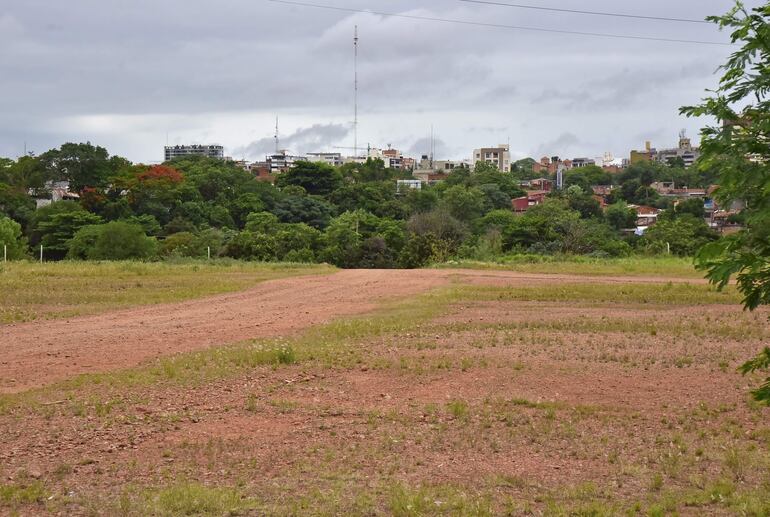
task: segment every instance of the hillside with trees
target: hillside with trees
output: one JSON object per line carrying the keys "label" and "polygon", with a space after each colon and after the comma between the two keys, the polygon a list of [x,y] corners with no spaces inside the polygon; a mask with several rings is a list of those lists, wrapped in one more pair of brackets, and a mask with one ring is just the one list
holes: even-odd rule
{"label": "hillside with trees", "polygon": [[[520,160],[506,173],[480,161],[473,171],[458,168],[440,183],[417,190],[396,188],[396,179],[410,178],[410,173],[386,168],[380,159],[335,168],[321,163],[299,162],[288,172],[278,175],[275,185],[259,180],[232,162],[196,157],[178,159],[159,165],[134,164],[95,145],[67,143],[42,155],[0,160],[0,240],[9,247],[11,258],[22,258],[43,246],[46,259],[149,259],[215,256],[264,261],[326,262],[345,268],[413,268],[454,259],[490,260],[509,254],[575,254],[602,257],[626,256],[634,253],[691,255],[703,244],[718,238],[703,221],[703,199],[689,200],[673,208],[671,198],[662,197],[650,186],[657,181],[673,182],[675,186],[708,187],[715,177],[707,171],[650,163],[636,164],[615,175],[593,165],[566,172],[564,190],[550,193],[543,203],[517,215],[511,210],[511,199],[526,195],[522,187],[531,176],[532,160]],[[628,204],[641,204],[666,209],[659,223],[642,237],[633,234],[636,216]],[[76,197],[36,205],[36,200],[50,198],[56,182],[65,182]],[[592,190],[596,185],[613,186],[603,208]]]}

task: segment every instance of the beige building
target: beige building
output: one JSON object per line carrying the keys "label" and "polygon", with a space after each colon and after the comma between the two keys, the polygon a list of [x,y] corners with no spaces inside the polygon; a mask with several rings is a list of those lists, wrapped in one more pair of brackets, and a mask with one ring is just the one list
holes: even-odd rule
{"label": "beige building", "polygon": [[474,150],[472,158],[472,167],[475,167],[475,164],[480,161],[494,164],[502,172],[510,172],[510,155],[509,146],[506,144],[501,144],[496,147],[476,149]]}

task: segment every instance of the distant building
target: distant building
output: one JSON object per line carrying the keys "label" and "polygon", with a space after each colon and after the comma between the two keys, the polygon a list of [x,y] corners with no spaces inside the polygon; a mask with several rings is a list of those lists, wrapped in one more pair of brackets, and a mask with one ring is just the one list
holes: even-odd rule
{"label": "distant building", "polygon": [[421,190],[422,186],[422,181],[418,179],[413,180],[396,180],[396,193],[400,194],[411,189],[417,190]]}
{"label": "distant building", "polygon": [[579,168],[591,165],[596,165],[596,161],[594,159],[586,158],[573,158],[571,161],[571,166],[567,168]]}
{"label": "distant building", "polygon": [[501,144],[496,147],[475,149],[472,158],[472,169],[478,161],[494,164],[500,172],[510,172],[511,168],[509,145],[505,144]]}
{"label": "distant building", "polygon": [[[47,206],[54,202],[65,200],[71,200],[76,201],[80,199],[79,193],[69,191],[70,186],[69,181],[47,181],[43,190],[51,195],[49,196],[37,191],[35,199],[37,209]],[[32,189],[29,194],[33,194]]]}
{"label": "distant building", "polygon": [[632,204],[628,207],[636,211],[637,219],[636,223],[637,227],[637,232],[641,234],[650,226],[655,225],[662,210],[654,207],[643,205],[634,205]]}
{"label": "distant building", "polygon": [[389,147],[388,149],[371,148],[368,153],[368,157],[374,159],[379,159],[383,161],[386,169],[409,170],[414,169],[415,163],[414,159],[405,158],[400,151]]}
{"label": "distant building", "polygon": [[665,149],[658,152],[657,160],[664,163],[669,163],[678,158],[681,158],[686,169],[693,165],[700,155],[699,149],[692,147],[690,139],[686,137],[686,136],[683,130],[679,136],[679,140],[678,147],[673,149]]}
{"label": "distant building", "polygon": [[311,162],[320,162],[328,164],[332,166],[341,166],[343,163],[343,159],[341,153],[331,152],[316,152],[312,153],[307,153],[307,160]]}
{"label": "distant building", "polygon": [[305,161],[306,157],[290,155],[287,150],[280,150],[278,153],[267,155],[265,160],[268,166],[271,175],[278,174],[285,172],[292,168],[297,161]]}
{"label": "distant building", "polygon": [[704,188],[676,188],[674,182],[655,182],[650,185],[659,195],[667,197],[677,197],[681,198],[688,197],[705,197],[710,193]]}
{"label": "distant building", "polygon": [[546,191],[529,191],[526,196],[511,199],[512,209],[515,213],[523,213],[535,206],[542,204],[549,193]]}
{"label": "distant building", "polygon": [[654,160],[657,154],[657,150],[651,146],[651,141],[645,141],[645,150],[632,150],[630,153],[629,164],[632,165],[643,162],[649,162]]}
{"label": "distant building", "polygon": [[224,148],[220,145],[177,145],[173,146],[164,146],[164,160],[167,161],[180,157],[193,156],[202,156],[224,160]]}
{"label": "distant building", "polygon": [[700,152],[698,148],[692,146],[691,141],[682,130],[679,136],[678,148],[674,148],[658,150],[652,147],[649,141],[645,142],[645,148],[643,151],[631,150],[629,163],[631,165],[642,162],[656,161],[662,163],[670,163],[680,157],[686,168],[691,167],[700,156]]}

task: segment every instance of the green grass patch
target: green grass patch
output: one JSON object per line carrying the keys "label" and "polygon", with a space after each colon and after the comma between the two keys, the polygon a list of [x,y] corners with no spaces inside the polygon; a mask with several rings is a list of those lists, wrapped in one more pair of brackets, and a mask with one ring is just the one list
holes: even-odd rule
{"label": "green grass patch", "polygon": [[397,517],[414,517],[428,515],[490,516],[494,514],[491,499],[488,497],[466,492],[460,488],[448,485],[426,485],[414,487],[403,484],[395,484],[390,490],[387,513]]}
{"label": "green grass patch", "polygon": [[591,304],[677,305],[734,304],[740,303],[740,296],[734,287],[728,287],[721,292],[708,285],[671,282],[655,284],[651,283],[603,283],[563,282],[556,284],[545,284],[520,287],[513,286],[499,287],[480,286],[465,288],[463,294],[465,300],[492,301],[525,301],[574,303]]}
{"label": "green grass patch", "polygon": [[655,276],[678,278],[703,278],[703,273],[693,267],[692,259],[676,257],[644,257],[612,258],[596,258],[581,256],[570,256],[558,255],[554,256],[536,255],[509,255],[492,262],[473,261],[469,260],[454,261],[435,266],[439,268],[460,268],[502,270],[530,273],[592,275]]}
{"label": "green grass patch", "polygon": [[114,506],[117,514],[128,516],[143,516],[147,515],[168,516],[212,516],[243,515],[256,506],[256,501],[248,497],[239,489],[227,487],[210,487],[194,482],[184,482],[163,488],[142,490],[137,492],[127,491],[122,494]]}
{"label": "green grass patch", "polygon": [[169,262],[146,263],[140,262],[93,262],[65,261],[52,263],[12,262],[0,265],[0,290],[3,294],[0,304],[0,324],[45,319],[71,317],[142,305],[174,302],[245,289],[267,280],[298,275],[332,273],[334,268],[324,265],[279,264],[244,262],[229,260]]}
{"label": "green grass patch", "polygon": [[6,508],[15,509],[21,506],[44,503],[49,494],[42,483],[38,481],[32,481],[27,483],[0,484],[0,508]]}

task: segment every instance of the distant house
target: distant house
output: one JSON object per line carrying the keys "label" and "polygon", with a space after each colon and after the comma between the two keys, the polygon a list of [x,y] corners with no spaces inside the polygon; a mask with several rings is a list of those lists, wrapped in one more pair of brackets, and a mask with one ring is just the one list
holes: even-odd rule
{"label": "distant house", "polygon": [[656,223],[659,215],[663,210],[650,206],[644,205],[629,205],[629,208],[635,209],[637,216],[637,226],[642,232],[648,227]]}
{"label": "distant house", "polygon": [[542,204],[549,192],[544,190],[537,191],[529,191],[526,196],[524,196],[512,199],[512,210],[516,213],[524,213],[532,207]]}
{"label": "distant house", "polygon": [[396,193],[399,194],[403,193],[411,189],[416,190],[421,190],[422,186],[422,182],[419,179],[411,180],[406,179],[396,180]]}
{"label": "distant house", "polygon": [[60,181],[56,182],[50,181],[45,184],[44,189],[46,193],[50,193],[50,197],[47,195],[43,196],[39,194],[35,198],[36,208],[47,206],[54,202],[65,200],[79,200],[81,196],[77,193],[69,191],[70,185],[68,181]]}

